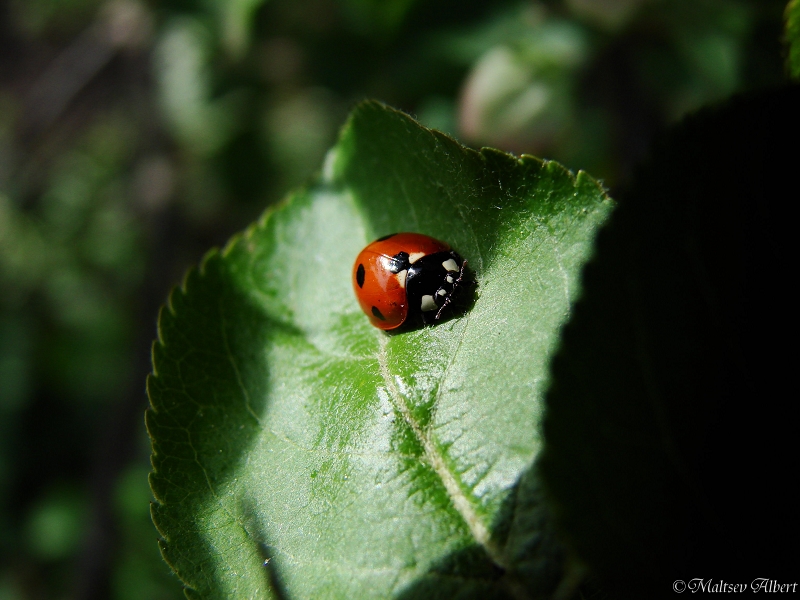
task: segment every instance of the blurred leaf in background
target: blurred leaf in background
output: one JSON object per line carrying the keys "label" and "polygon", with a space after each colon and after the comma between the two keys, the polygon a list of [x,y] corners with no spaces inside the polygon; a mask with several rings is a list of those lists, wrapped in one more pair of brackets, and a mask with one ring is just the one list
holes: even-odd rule
{"label": "blurred leaf in background", "polygon": [[443,51],[452,59],[470,68],[459,94],[455,133],[467,142],[551,156],[575,168],[584,168],[614,185],[619,184],[642,154],[651,134],[703,105],[723,99],[734,92],[780,81],[779,17],[783,2],[719,2],[712,0],[660,2],[640,0],[573,0],[563,3],[518,3],[474,28],[444,39]]}
{"label": "blurred leaf in background", "polygon": [[792,0],[787,7],[786,12],[786,42],[788,46],[788,69],[791,76],[795,79],[800,79],[800,1],[796,0]]}
{"label": "blurred leaf in background", "polygon": [[158,307],[186,268],[318,170],[350,107],[365,96],[381,99],[474,146],[487,144],[555,159],[576,170],[582,167],[611,186],[622,185],[655,131],[698,107],[739,91],[778,84],[784,76],[780,43],[784,0],[534,0],[424,2],[363,0],[0,0],[0,555],[0,597],[163,598],[179,596],[181,587],[160,559],[147,510],[147,448],[141,416],[146,405],[143,386]]}

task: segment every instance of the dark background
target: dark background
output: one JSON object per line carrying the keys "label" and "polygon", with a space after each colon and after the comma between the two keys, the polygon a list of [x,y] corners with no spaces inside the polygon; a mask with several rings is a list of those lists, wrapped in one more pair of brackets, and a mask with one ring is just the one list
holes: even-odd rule
{"label": "dark background", "polygon": [[781,21],[784,0],[589,0],[480,2],[472,0],[417,1],[413,0],[0,0],[0,600],[51,598],[182,598],[180,584],[160,558],[149,514],[149,447],[142,416],[147,404],[144,388],[158,309],[186,269],[318,170],[350,108],[362,98],[378,98],[467,143],[557,159],[572,170],[585,169],[614,191],[621,188],[656,133],[693,110],[741,91],[776,85],[784,79]]}

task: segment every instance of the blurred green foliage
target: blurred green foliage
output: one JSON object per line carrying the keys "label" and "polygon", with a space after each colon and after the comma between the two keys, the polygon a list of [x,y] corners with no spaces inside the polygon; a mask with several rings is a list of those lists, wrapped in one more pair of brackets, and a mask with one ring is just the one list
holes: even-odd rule
{"label": "blurred green foliage", "polygon": [[790,75],[795,79],[800,79],[800,1],[796,0],[792,0],[787,6],[786,13],[786,41],[788,48],[788,56],[787,65]]}
{"label": "blurred green foliage", "polygon": [[781,25],[785,0],[533,0],[415,2],[411,0],[0,0],[0,554],[0,597],[178,598],[181,588],[159,556],[147,508],[147,447],[141,416],[146,404],[143,387],[157,308],[170,288],[210,245],[220,243],[317,170],[350,106],[364,97],[377,97],[466,142],[557,159],[572,169],[584,168],[611,186],[622,185],[656,131],[690,111],[743,90],[779,84],[784,77]]}

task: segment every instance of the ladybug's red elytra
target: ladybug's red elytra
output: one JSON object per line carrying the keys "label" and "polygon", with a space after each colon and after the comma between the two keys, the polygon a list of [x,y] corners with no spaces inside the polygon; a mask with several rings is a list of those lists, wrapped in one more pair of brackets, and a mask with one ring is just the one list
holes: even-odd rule
{"label": "ladybug's red elytra", "polygon": [[375,327],[385,330],[395,329],[404,323],[410,316],[421,314],[426,323],[440,319],[444,307],[449,305],[464,276],[464,269],[467,263],[445,243],[428,236],[416,233],[396,233],[378,239],[364,248],[357,257],[353,269],[353,286],[362,309]]}

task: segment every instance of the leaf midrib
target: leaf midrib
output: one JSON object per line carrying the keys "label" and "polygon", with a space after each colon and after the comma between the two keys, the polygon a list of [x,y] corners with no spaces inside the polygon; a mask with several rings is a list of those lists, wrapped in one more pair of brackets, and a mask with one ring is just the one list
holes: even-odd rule
{"label": "leaf midrib", "polygon": [[454,507],[464,521],[476,542],[481,545],[495,564],[505,570],[507,566],[498,547],[492,541],[490,531],[480,518],[474,508],[472,500],[465,494],[455,473],[450,470],[443,456],[440,452],[429,429],[422,427],[412,413],[405,398],[400,392],[395,383],[389,368],[387,356],[388,338],[381,334],[379,350],[377,356],[381,375],[389,393],[390,399],[395,409],[411,429],[415,437],[422,446],[426,460],[442,483]]}

